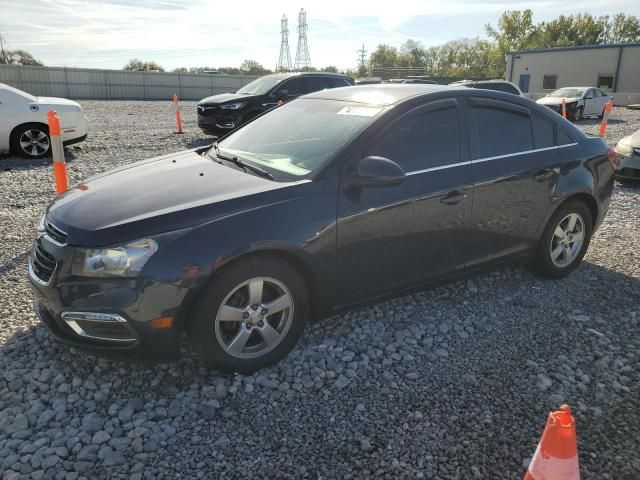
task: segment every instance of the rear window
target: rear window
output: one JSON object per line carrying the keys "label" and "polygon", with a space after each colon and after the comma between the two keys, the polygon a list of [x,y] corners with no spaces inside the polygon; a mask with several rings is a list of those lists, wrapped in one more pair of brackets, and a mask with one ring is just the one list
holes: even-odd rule
{"label": "rear window", "polygon": [[573,139],[568,135],[565,131],[558,127],[557,130],[557,142],[559,146],[574,143]]}
{"label": "rear window", "polygon": [[555,145],[554,134],[555,124],[550,120],[536,113],[532,112],[531,118],[532,122],[534,137],[535,148],[541,148],[552,147]]}

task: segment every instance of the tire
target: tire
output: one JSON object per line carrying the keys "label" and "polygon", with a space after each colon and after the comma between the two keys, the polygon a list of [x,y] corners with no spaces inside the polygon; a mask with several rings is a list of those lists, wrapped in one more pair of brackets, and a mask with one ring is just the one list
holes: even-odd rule
{"label": "tire", "polygon": [[49,135],[48,127],[41,124],[31,123],[18,126],[12,133],[10,140],[12,152],[24,158],[41,158],[50,154],[51,150],[51,141]]}
{"label": "tire", "polygon": [[583,117],[583,107],[577,107],[573,115],[573,122],[581,120]]}
{"label": "tire", "polygon": [[[304,279],[297,270],[287,263],[276,258],[256,256],[232,265],[220,272],[201,294],[196,302],[192,320],[188,332],[192,345],[203,361],[213,368],[226,373],[251,373],[276,363],[290,352],[304,331],[308,308],[308,291]],[[268,313],[269,308],[274,310],[273,314]],[[222,318],[234,318],[228,322]],[[276,298],[280,303],[274,304]],[[261,289],[258,295],[260,281]]]}
{"label": "tire", "polygon": [[[546,226],[538,247],[532,266],[533,270],[544,277],[553,278],[562,278],[570,274],[579,265],[587,251],[592,234],[593,220],[589,208],[582,202],[578,200],[572,200],[561,206],[553,215]],[[566,233],[569,229],[570,221],[577,216],[572,237],[565,237],[561,240],[558,228]],[[579,239],[577,233],[579,229],[582,233],[582,239],[580,246],[576,245],[577,241],[566,241],[567,238]],[[557,254],[559,248],[561,254]],[[554,260],[553,254],[557,255]],[[567,244],[567,248],[562,246]]]}

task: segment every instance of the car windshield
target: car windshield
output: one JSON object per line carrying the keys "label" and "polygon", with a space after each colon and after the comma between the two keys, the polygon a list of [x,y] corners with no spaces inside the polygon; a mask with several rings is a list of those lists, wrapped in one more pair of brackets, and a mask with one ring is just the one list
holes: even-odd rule
{"label": "car windshield", "polygon": [[553,92],[548,96],[553,97],[576,98],[577,98],[582,96],[585,90],[580,88],[563,88]]}
{"label": "car windshield", "polygon": [[257,79],[251,82],[240,89],[236,93],[240,94],[255,95],[260,95],[268,93],[270,90],[284,79],[281,77],[276,77],[266,76]]}
{"label": "car windshield", "polygon": [[287,180],[304,178],[316,171],[356,132],[366,125],[384,109],[380,106],[321,99],[297,99],[273,110],[232,133],[219,142],[218,147],[221,153],[226,156],[235,156],[246,162],[253,163],[270,171],[278,179],[283,177]]}

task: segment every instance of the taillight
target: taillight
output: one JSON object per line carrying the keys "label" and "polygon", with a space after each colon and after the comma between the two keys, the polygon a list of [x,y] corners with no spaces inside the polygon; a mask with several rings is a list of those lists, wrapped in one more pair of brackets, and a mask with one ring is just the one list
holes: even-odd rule
{"label": "taillight", "polygon": [[613,148],[610,147],[608,150],[608,157],[609,163],[610,163],[613,170],[615,171],[617,164],[617,155]]}

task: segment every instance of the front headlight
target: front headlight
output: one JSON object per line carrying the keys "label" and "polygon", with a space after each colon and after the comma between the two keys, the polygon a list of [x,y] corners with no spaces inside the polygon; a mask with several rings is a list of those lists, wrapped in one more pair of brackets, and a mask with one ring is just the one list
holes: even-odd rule
{"label": "front headlight", "polygon": [[247,102],[236,102],[235,103],[223,104],[218,108],[232,110],[237,110],[245,106]]}
{"label": "front headlight", "polygon": [[72,266],[72,274],[80,276],[103,277],[134,277],[138,275],[145,264],[158,248],[157,242],[152,239],[141,239],[119,246],[97,249],[80,249],[76,251]]}

